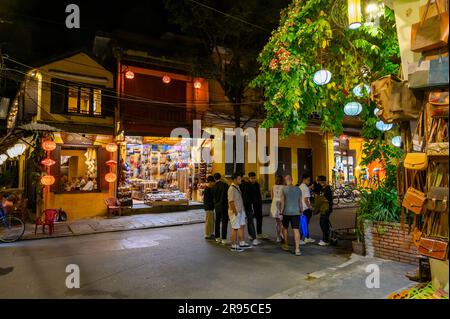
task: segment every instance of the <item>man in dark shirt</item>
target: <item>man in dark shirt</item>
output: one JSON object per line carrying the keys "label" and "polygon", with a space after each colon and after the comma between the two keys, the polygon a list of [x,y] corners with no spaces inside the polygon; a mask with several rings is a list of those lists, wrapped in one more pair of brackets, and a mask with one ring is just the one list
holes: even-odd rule
{"label": "man in dark shirt", "polygon": [[[259,183],[256,180],[256,175],[253,171],[248,174],[248,180],[241,183],[241,190],[245,208],[247,219],[248,231],[249,235],[249,239],[253,241],[252,244],[257,245],[261,243],[258,239],[264,238],[264,235],[262,233],[262,223],[263,219],[262,210],[262,199],[260,187]],[[255,229],[254,223],[253,219],[256,218],[256,232]]]}
{"label": "man in dark shirt", "polygon": [[215,184],[214,176],[207,176],[207,185],[204,190],[203,197],[204,206],[205,212],[205,239],[210,240],[214,240],[214,202],[212,190]]}
{"label": "man in dark shirt", "polygon": [[216,242],[220,242],[224,245],[227,244],[227,239],[228,219],[229,221],[228,212],[228,197],[227,193],[229,188],[228,184],[222,181],[222,177],[220,173],[215,173],[214,178],[216,182],[212,189],[214,205],[215,215],[215,238]]}
{"label": "man in dark shirt", "polygon": [[326,199],[328,201],[328,205],[329,209],[325,212],[320,214],[320,225],[323,235],[323,239],[319,243],[320,246],[328,246],[330,237],[330,222],[329,217],[333,210],[333,193],[331,187],[327,183],[326,176],[318,176],[318,184],[316,184],[314,191],[317,195],[323,195]]}

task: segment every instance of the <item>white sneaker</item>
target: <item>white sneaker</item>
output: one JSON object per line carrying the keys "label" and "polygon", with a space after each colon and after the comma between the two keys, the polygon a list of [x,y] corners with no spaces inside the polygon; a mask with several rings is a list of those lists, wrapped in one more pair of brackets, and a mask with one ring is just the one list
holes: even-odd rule
{"label": "white sneaker", "polygon": [[318,244],[318,245],[323,246],[329,246],[329,243],[327,243],[322,240],[320,240]]}
{"label": "white sneaker", "polygon": [[248,249],[252,247],[252,246],[245,242],[241,242],[243,243],[239,243],[239,247],[243,249]]}
{"label": "white sneaker", "polygon": [[311,238],[307,238],[303,241],[305,241],[305,243],[314,243],[315,241],[316,240]]}
{"label": "white sneaker", "polygon": [[221,243],[222,239],[221,241],[221,238],[216,238],[215,240],[217,243]]}
{"label": "white sneaker", "polygon": [[226,239],[222,239],[221,242],[222,245],[227,245],[227,243],[228,243]]}
{"label": "white sneaker", "polygon": [[257,240],[259,239],[255,239],[252,241],[252,245],[255,246],[257,246],[261,244],[261,241]]}
{"label": "white sneaker", "polygon": [[283,240],[279,235],[276,240],[277,243],[281,243]]}
{"label": "white sneaker", "polygon": [[241,246],[235,245],[231,245],[231,249],[230,249],[231,251],[242,252],[245,250],[240,247]]}
{"label": "white sneaker", "polygon": [[304,240],[300,240],[299,244],[302,245],[306,245],[306,242]]}

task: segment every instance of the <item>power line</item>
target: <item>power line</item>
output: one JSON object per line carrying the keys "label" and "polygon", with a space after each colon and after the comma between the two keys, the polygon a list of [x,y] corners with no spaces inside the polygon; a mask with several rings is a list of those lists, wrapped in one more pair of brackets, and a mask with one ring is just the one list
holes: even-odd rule
{"label": "power line", "polygon": [[247,21],[239,17],[234,16],[227,13],[214,8],[207,5],[194,0],[187,0],[189,1],[196,4],[206,8],[210,10],[221,14],[235,20],[245,24],[249,25],[267,32],[269,32],[271,31],[263,27]]}

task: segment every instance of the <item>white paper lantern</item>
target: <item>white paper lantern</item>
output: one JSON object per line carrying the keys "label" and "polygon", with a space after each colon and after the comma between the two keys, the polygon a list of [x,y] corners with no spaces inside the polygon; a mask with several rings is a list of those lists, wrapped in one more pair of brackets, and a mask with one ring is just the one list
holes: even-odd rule
{"label": "white paper lantern", "polygon": [[17,155],[15,156],[19,156],[22,155],[25,151],[26,149],[26,145],[21,143],[14,145],[15,152]]}
{"label": "white paper lantern", "polygon": [[9,157],[5,154],[1,154],[0,156],[0,160],[1,162],[5,162],[8,158]]}
{"label": "white paper lantern", "polygon": [[377,113],[381,110],[379,108],[375,108],[374,111],[374,115],[377,116]]}
{"label": "white paper lantern", "polygon": [[348,102],[344,107],[344,113],[349,116],[356,116],[360,114],[362,110],[362,106],[360,103],[356,102]]}
{"label": "white paper lantern", "polygon": [[332,75],[330,71],[322,69],[322,70],[317,71],[314,75],[313,78],[314,83],[318,85],[324,85],[330,82],[331,78]]}
{"label": "white paper lantern", "polygon": [[391,128],[392,130],[393,124],[387,124],[382,121],[378,121],[376,124],[376,128],[381,131],[389,131]]}
{"label": "white paper lantern", "polygon": [[367,84],[363,84],[363,86],[359,85],[355,86],[352,91],[358,97],[363,97],[365,93],[370,94],[371,90],[369,86]]}
{"label": "white paper lantern", "polygon": [[393,145],[397,147],[401,147],[401,145],[402,141],[401,136],[394,136],[391,141]]}

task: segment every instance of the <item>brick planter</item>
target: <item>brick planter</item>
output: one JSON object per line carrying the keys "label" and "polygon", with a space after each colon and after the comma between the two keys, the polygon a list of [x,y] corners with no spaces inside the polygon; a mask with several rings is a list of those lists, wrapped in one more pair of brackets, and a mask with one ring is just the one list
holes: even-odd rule
{"label": "brick planter", "polygon": [[418,258],[417,249],[412,240],[412,232],[408,235],[408,226],[405,224],[402,231],[400,223],[376,222],[371,223],[366,221],[365,225],[364,236],[366,252],[366,256],[374,257],[412,264],[418,264]]}

